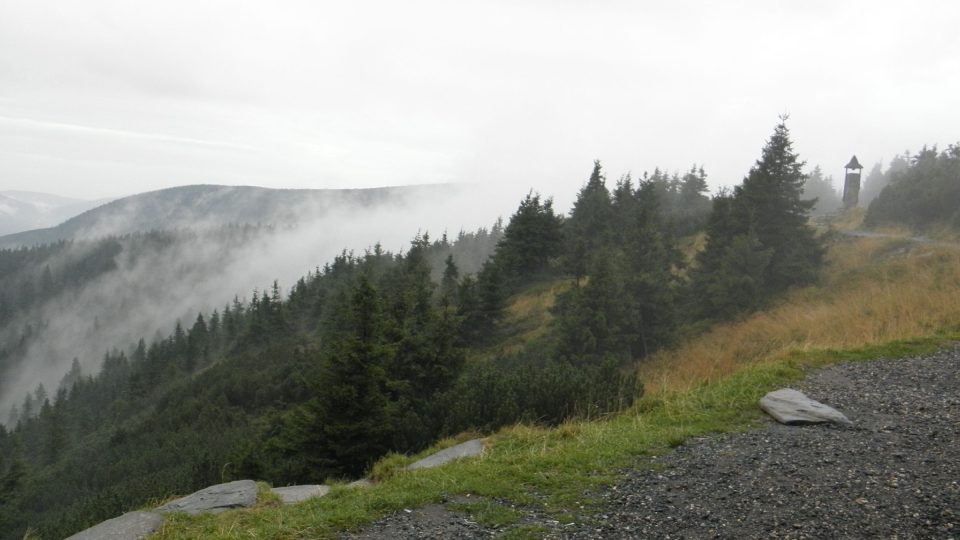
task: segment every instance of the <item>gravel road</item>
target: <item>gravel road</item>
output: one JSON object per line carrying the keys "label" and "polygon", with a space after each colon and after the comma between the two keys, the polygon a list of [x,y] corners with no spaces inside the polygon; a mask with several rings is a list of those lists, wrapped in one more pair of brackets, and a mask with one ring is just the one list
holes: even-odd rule
{"label": "gravel road", "polygon": [[[813,374],[798,386],[809,396],[843,411],[856,425],[852,427],[822,426],[786,427],[772,421],[764,428],[745,433],[693,440],[655,461],[662,467],[625,472],[623,480],[600,494],[602,510],[589,524],[560,529],[555,523],[546,523],[550,537],[587,539],[602,538],[924,538],[960,539],[960,346],[952,350],[922,357],[831,366]],[[389,517],[364,530],[362,538],[486,538],[497,535],[440,506]]]}

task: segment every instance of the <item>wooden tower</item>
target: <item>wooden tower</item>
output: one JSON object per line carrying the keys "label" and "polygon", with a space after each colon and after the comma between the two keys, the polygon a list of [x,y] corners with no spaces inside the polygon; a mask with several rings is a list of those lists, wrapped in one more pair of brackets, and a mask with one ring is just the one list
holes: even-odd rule
{"label": "wooden tower", "polygon": [[857,206],[861,184],[861,171],[863,167],[858,161],[856,156],[854,155],[845,167],[845,177],[843,195],[842,199],[845,209],[853,208]]}

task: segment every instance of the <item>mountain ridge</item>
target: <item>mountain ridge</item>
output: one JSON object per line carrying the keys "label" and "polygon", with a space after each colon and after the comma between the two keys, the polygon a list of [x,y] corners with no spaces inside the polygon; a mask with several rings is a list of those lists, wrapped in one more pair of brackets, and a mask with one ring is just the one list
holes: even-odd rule
{"label": "mountain ridge", "polygon": [[413,200],[416,196],[456,190],[458,186],[451,184],[427,184],[355,189],[282,189],[253,186],[231,186],[208,184],[194,184],[140,193],[111,201],[78,214],[55,226],[24,231],[0,236],[0,248],[26,247],[65,240],[171,229],[253,224],[287,225],[297,223],[302,217],[344,206],[370,207],[389,202]]}
{"label": "mountain ridge", "polygon": [[2,190],[0,194],[0,235],[14,234],[34,229],[52,226],[109,201],[110,199],[86,200],[45,193],[16,190]]}

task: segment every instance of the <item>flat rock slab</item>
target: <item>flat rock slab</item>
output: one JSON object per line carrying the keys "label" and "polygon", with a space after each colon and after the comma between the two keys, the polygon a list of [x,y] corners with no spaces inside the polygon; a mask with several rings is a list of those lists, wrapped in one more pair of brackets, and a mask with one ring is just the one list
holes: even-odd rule
{"label": "flat rock slab", "polygon": [[138,540],[146,538],[151,534],[159,530],[162,526],[165,518],[157,513],[137,511],[128,513],[118,517],[103,522],[91,528],[87,529],[69,537],[67,540]]}
{"label": "flat rock slab", "polygon": [[793,389],[785,388],[768,393],[759,402],[760,407],[777,421],[786,425],[801,425],[825,423],[836,423],[851,426],[852,422],[842,413],[831,407],[811,399],[801,392]]}
{"label": "flat rock slab", "polygon": [[357,488],[364,488],[369,487],[373,485],[372,481],[366,478],[364,478],[351,482],[346,487]]}
{"label": "flat rock slab", "polygon": [[251,480],[241,480],[212,486],[166,504],[155,510],[160,513],[184,512],[191,515],[203,513],[218,513],[233,509],[251,507],[255,505],[257,500],[257,487],[255,482]]}
{"label": "flat rock slab", "polygon": [[313,498],[326,496],[329,492],[331,487],[324,485],[300,485],[295,486],[272,488],[272,492],[281,498],[284,504],[295,504]]}
{"label": "flat rock slab", "polygon": [[479,439],[474,439],[446,449],[445,449],[405,467],[405,470],[427,469],[437,467],[461,458],[478,456],[482,453],[484,446],[483,442]]}

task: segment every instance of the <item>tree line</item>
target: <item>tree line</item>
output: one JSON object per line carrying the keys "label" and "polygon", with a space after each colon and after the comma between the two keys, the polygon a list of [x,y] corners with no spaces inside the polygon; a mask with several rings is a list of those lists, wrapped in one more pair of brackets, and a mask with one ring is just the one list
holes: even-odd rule
{"label": "tree line", "polygon": [[939,152],[936,147],[924,147],[918,154],[908,157],[897,157],[883,176],[884,187],[870,203],[863,222],[869,226],[900,224],[919,230],[925,230],[938,225],[960,229],[960,145],[951,145]]}

